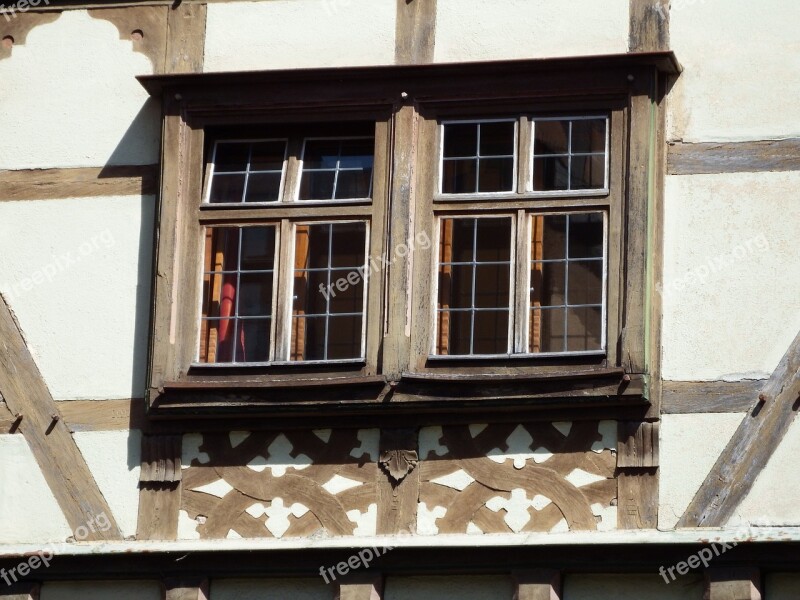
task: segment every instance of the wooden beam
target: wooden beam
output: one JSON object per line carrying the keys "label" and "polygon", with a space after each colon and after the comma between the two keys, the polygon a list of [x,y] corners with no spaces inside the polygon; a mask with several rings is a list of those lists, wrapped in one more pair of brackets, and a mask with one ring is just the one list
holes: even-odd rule
{"label": "wooden beam", "polygon": [[618,421],[619,432],[617,452],[617,468],[650,468],[659,466],[659,422]]}
{"label": "wooden beam", "polygon": [[204,60],[207,8],[206,4],[173,3],[167,15],[167,33],[165,67],[166,72],[173,73],[202,72]]}
{"label": "wooden beam", "polygon": [[757,401],[760,390],[764,384],[765,380],[746,380],[736,382],[714,381],[710,382],[694,381],[664,381],[662,395],[662,413],[669,414],[714,413],[746,412],[750,410]]}
{"label": "wooden beam", "polygon": [[9,2],[2,7],[6,10],[0,17],[0,60],[11,57],[13,52],[13,47],[25,43],[28,33],[37,26],[52,22],[60,17],[60,13],[52,13],[17,12],[11,13],[12,8],[18,4]]}
{"label": "wooden beam", "polygon": [[[420,477],[418,463],[418,429],[414,428],[404,429],[381,429],[379,468],[377,472],[378,507],[377,526],[377,534],[415,533],[416,529],[416,517],[419,500]],[[398,473],[397,468],[403,469]]]}
{"label": "wooden beam", "polygon": [[40,585],[37,583],[19,583],[8,586],[4,584],[0,584],[0,599],[5,600],[39,600],[40,596]]}
{"label": "wooden beam", "polygon": [[800,170],[800,138],[780,140],[733,142],[719,143],[715,142],[699,143],[671,143],[668,148],[668,159],[667,163],[668,173],[672,175],[684,175],[753,172],[776,172]]}
{"label": "wooden beam", "polygon": [[437,6],[437,0],[396,0],[397,4],[395,63],[400,64],[421,64],[433,62],[434,53]]}
{"label": "wooden beam", "polygon": [[177,538],[178,518],[180,508],[181,488],[180,482],[182,477],[181,462],[182,435],[144,435],[142,439],[142,453],[140,479],[140,497],[137,530],[137,539],[173,540]]}
{"label": "wooden beam", "polygon": [[562,584],[560,571],[544,569],[538,569],[529,571],[514,573],[514,579],[516,587],[514,596],[514,600],[562,600],[561,590]]}
{"label": "wooden beam", "polygon": [[153,195],[157,192],[158,165],[144,165],[142,166],[113,166],[92,168],[43,169],[0,171],[0,202],[26,200],[42,200],[107,196],[146,195]]}
{"label": "wooden beam", "polygon": [[617,474],[618,496],[618,504],[617,521],[619,529],[656,529],[658,518],[658,469],[654,468],[646,469],[632,469],[619,469]]}
{"label": "wooden beam", "polygon": [[208,600],[209,596],[209,579],[169,578],[164,580],[164,591],[163,600]]}
{"label": "wooden beam", "polygon": [[724,568],[712,567],[706,570],[706,585],[705,600],[761,600],[761,577],[758,568]]}
{"label": "wooden beam", "polygon": [[156,6],[116,7],[89,10],[89,15],[95,18],[109,21],[117,27],[121,40],[132,40],[134,51],[142,53],[150,59],[155,73],[163,73],[165,66],[166,47],[167,17],[168,5]]}
{"label": "wooden beam", "polygon": [[800,394],[800,334],[799,332],[774,372],[762,389],[760,396],[763,400],[746,416],[713,467],[678,523],[678,527],[717,527],[725,525],[741,502],[749,493],[757,477],[781,442],[796,416]]}
{"label": "wooden beam", "polygon": [[340,583],[337,587],[335,595],[335,600],[381,600],[383,597],[383,589],[384,583],[382,577],[377,576],[363,579],[354,579],[353,581]]}
{"label": "wooden beam", "polygon": [[0,391],[12,414],[21,413],[24,417],[18,428],[27,441],[57,502],[62,510],[69,526],[74,531],[91,523],[100,515],[105,515],[110,525],[107,530],[91,527],[86,540],[121,540],[122,535],[114,519],[112,512],[94,480],[85,460],[62,418],[57,405],[50,393],[27,346],[20,330],[5,300],[0,296]]}
{"label": "wooden beam", "polygon": [[630,0],[629,52],[643,52],[665,50],[669,50],[669,0]]}
{"label": "wooden beam", "polygon": [[133,399],[75,401],[65,401],[59,402],[59,407],[66,423],[71,432],[141,429],[146,427],[145,402],[143,398]]}

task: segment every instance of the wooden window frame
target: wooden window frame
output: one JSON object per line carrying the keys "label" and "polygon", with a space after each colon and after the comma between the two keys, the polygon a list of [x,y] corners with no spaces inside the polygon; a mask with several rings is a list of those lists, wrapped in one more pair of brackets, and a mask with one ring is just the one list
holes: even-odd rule
{"label": "wooden window frame", "polygon": [[[406,415],[415,420],[423,413],[449,413],[467,401],[473,410],[540,410],[544,407],[611,406],[646,407],[653,320],[647,283],[653,276],[652,236],[656,194],[654,176],[663,81],[681,70],[672,52],[659,52],[595,57],[434,65],[141,76],[139,80],[152,95],[161,97],[163,113],[161,190],[158,205],[147,402],[151,417],[277,415],[291,416]],[[230,225],[280,221],[282,231],[294,221],[366,220],[370,230],[368,259],[390,255],[393,248],[424,232],[435,240],[434,215],[478,214],[494,203],[493,210],[526,215],[531,206],[550,213],[601,209],[608,203],[607,267],[609,274],[606,354],[592,359],[584,355],[478,360],[429,360],[431,273],[437,247],[418,248],[379,273],[372,273],[368,283],[366,357],[362,365],[309,364],[199,368],[191,365],[197,346],[200,289],[197,274],[202,261],[200,225]],[[201,204],[205,189],[203,175],[206,131],[229,126],[347,122],[375,122],[376,153],[373,174],[373,201],[296,201],[258,205]],[[441,120],[523,119],[533,116],[569,117],[602,113],[609,116],[609,191],[557,194],[528,191],[525,185],[530,174],[529,161],[517,159],[515,191],[485,200],[438,193],[438,138]],[[529,134],[517,125],[518,149],[532,146]],[[277,261],[285,265],[290,258],[284,243]],[[294,191],[299,182],[290,177],[285,185]]]}

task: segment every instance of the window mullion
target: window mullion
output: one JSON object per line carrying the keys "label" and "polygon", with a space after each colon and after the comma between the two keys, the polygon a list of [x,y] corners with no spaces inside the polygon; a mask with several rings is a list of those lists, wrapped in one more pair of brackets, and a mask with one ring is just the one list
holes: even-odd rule
{"label": "window mullion", "polygon": [[512,280],[511,296],[513,300],[513,353],[528,353],[528,339],[530,271],[530,233],[529,228],[530,220],[524,209],[517,212],[516,229],[513,263],[515,271]]}
{"label": "window mullion", "polygon": [[303,138],[295,136],[289,139],[288,145],[286,165],[285,169],[281,201],[284,202],[294,202],[298,196],[302,172],[302,162],[300,158],[303,146]]}
{"label": "window mullion", "polygon": [[533,121],[526,116],[520,116],[518,123],[518,139],[516,165],[517,180],[516,193],[527,193],[532,189],[531,185],[532,177],[532,167]]}
{"label": "window mullion", "polygon": [[274,357],[275,361],[287,361],[289,357],[289,352],[291,340],[293,279],[294,251],[295,242],[293,232],[293,224],[287,220],[282,220],[280,224],[279,237],[279,257],[276,263],[277,279],[277,298],[275,314],[276,330]]}

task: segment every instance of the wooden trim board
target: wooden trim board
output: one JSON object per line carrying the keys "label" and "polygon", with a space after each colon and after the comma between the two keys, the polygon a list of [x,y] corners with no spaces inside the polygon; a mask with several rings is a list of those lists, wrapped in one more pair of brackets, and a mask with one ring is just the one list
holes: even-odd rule
{"label": "wooden trim board", "polygon": [[128,196],[153,195],[157,192],[159,172],[158,165],[143,165],[139,166],[115,166],[84,168],[52,169],[39,169],[0,171],[0,201],[40,200],[110,196]]}

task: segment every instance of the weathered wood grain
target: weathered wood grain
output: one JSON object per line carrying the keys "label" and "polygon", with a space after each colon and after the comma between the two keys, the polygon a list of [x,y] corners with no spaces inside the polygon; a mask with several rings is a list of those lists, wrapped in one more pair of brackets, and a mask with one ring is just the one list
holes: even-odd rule
{"label": "weathered wood grain", "polygon": [[669,0],[630,0],[629,52],[643,52],[665,50],[669,50]]}
{"label": "weathered wood grain", "polygon": [[656,529],[658,518],[658,469],[620,469],[617,476],[618,490],[618,528],[623,529]]}
{"label": "weathered wood grain", "polygon": [[[117,27],[121,40],[132,40],[134,51],[142,53],[150,59],[155,73],[163,73],[165,69],[167,22],[168,5],[152,6],[121,7],[97,9],[91,9],[87,12],[92,17],[109,21]],[[137,36],[132,36],[134,31],[141,34]]]}
{"label": "weathered wood grain", "polygon": [[[0,392],[12,414],[22,413],[24,417],[19,427],[30,447],[44,476],[70,527],[74,531],[81,527],[88,530],[87,540],[121,540],[122,536],[111,511],[96,483],[83,456],[68,429],[58,409],[27,346],[17,323],[4,299],[0,298]],[[105,531],[95,527],[87,528],[99,515],[106,515],[110,526]]]}
{"label": "weathered wood grain", "polygon": [[72,401],[65,401],[59,402],[58,406],[68,427],[71,432],[141,429],[146,427],[144,398],[135,399]]}
{"label": "weathered wood grain", "polygon": [[167,20],[166,54],[164,67],[166,72],[173,73],[199,72],[203,71],[207,10],[207,4],[183,3],[173,3],[168,12]]}
{"label": "weathered wood grain", "polygon": [[617,467],[622,468],[630,467],[635,468],[650,468],[659,466],[659,422],[652,422],[618,421],[619,439],[617,453]]}
{"label": "weathered wood grain", "polygon": [[[378,513],[377,522],[377,534],[391,534],[416,531],[416,517],[419,498],[420,480],[420,469],[415,463],[411,469],[399,483],[392,480],[384,470],[377,470]],[[381,430],[380,451],[382,459],[388,452],[396,450],[413,452],[413,456],[417,457],[417,430],[413,428],[401,430]]]}
{"label": "weathered wood grain", "polygon": [[163,600],[208,600],[209,596],[209,582],[207,579],[175,578],[168,578],[164,580],[163,593],[164,591]]}
{"label": "weathered wood grain", "polygon": [[514,579],[516,587],[514,596],[514,600],[561,600],[562,596],[561,590],[562,586],[560,571],[545,569],[536,569],[528,571],[514,573]]}
{"label": "weathered wood grain", "polygon": [[800,333],[798,333],[777,367],[762,389],[760,395],[764,400],[747,414],[713,467],[678,523],[678,527],[712,527],[725,525],[741,502],[749,493],[758,475],[766,465],[781,442],[796,416],[800,398]]}
{"label": "weathered wood grain", "polygon": [[437,0],[396,0],[397,6],[395,60],[397,64],[420,64],[433,62],[435,39]]}
{"label": "weathered wood grain", "polygon": [[335,596],[335,600],[381,600],[383,597],[383,592],[384,582],[382,577],[378,576],[368,576],[364,578],[357,578],[350,582],[338,584]]}
{"label": "weathered wood grain", "polygon": [[[31,12],[17,12],[13,13],[7,12],[0,20],[0,40],[10,39],[11,44],[5,43],[0,43],[0,60],[11,57],[13,52],[13,46],[24,44],[28,34],[34,27],[55,21],[61,14],[52,12],[47,14]],[[5,3],[4,7],[8,12],[17,3]]]}
{"label": "weathered wood grain", "polygon": [[41,200],[109,196],[144,195],[152,195],[156,193],[158,181],[158,165],[143,165],[141,166],[110,166],[99,168],[36,169],[0,171],[0,201]]}
{"label": "weathered wood grain", "polygon": [[181,486],[180,482],[168,483],[155,483],[141,482],[140,486],[138,520],[137,525],[137,540],[177,540],[178,519],[180,508]]}
{"label": "weathered wood grain", "polygon": [[760,389],[764,384],[765,380],[745,380],[736,382],[715,381],[711,382],[691,381],[680,382],[676,381],[663,381],[662,413],[669,414],[746,412],[751,409],[757,401]]}
{"label": "weathered wood grain", "polygon": [[734,142],[722,143],[713,142],[701,143],[673,143],[669,145],[667,166],[669,175],[718,174],[723,173],[800,171],[800,137],[782,140]]}
{"label": "weathered wood grain", "polygon": [[144,435],[142,439],[142,445],[140,483],[169,483],[181,481],[181,459],[182,435]]}

